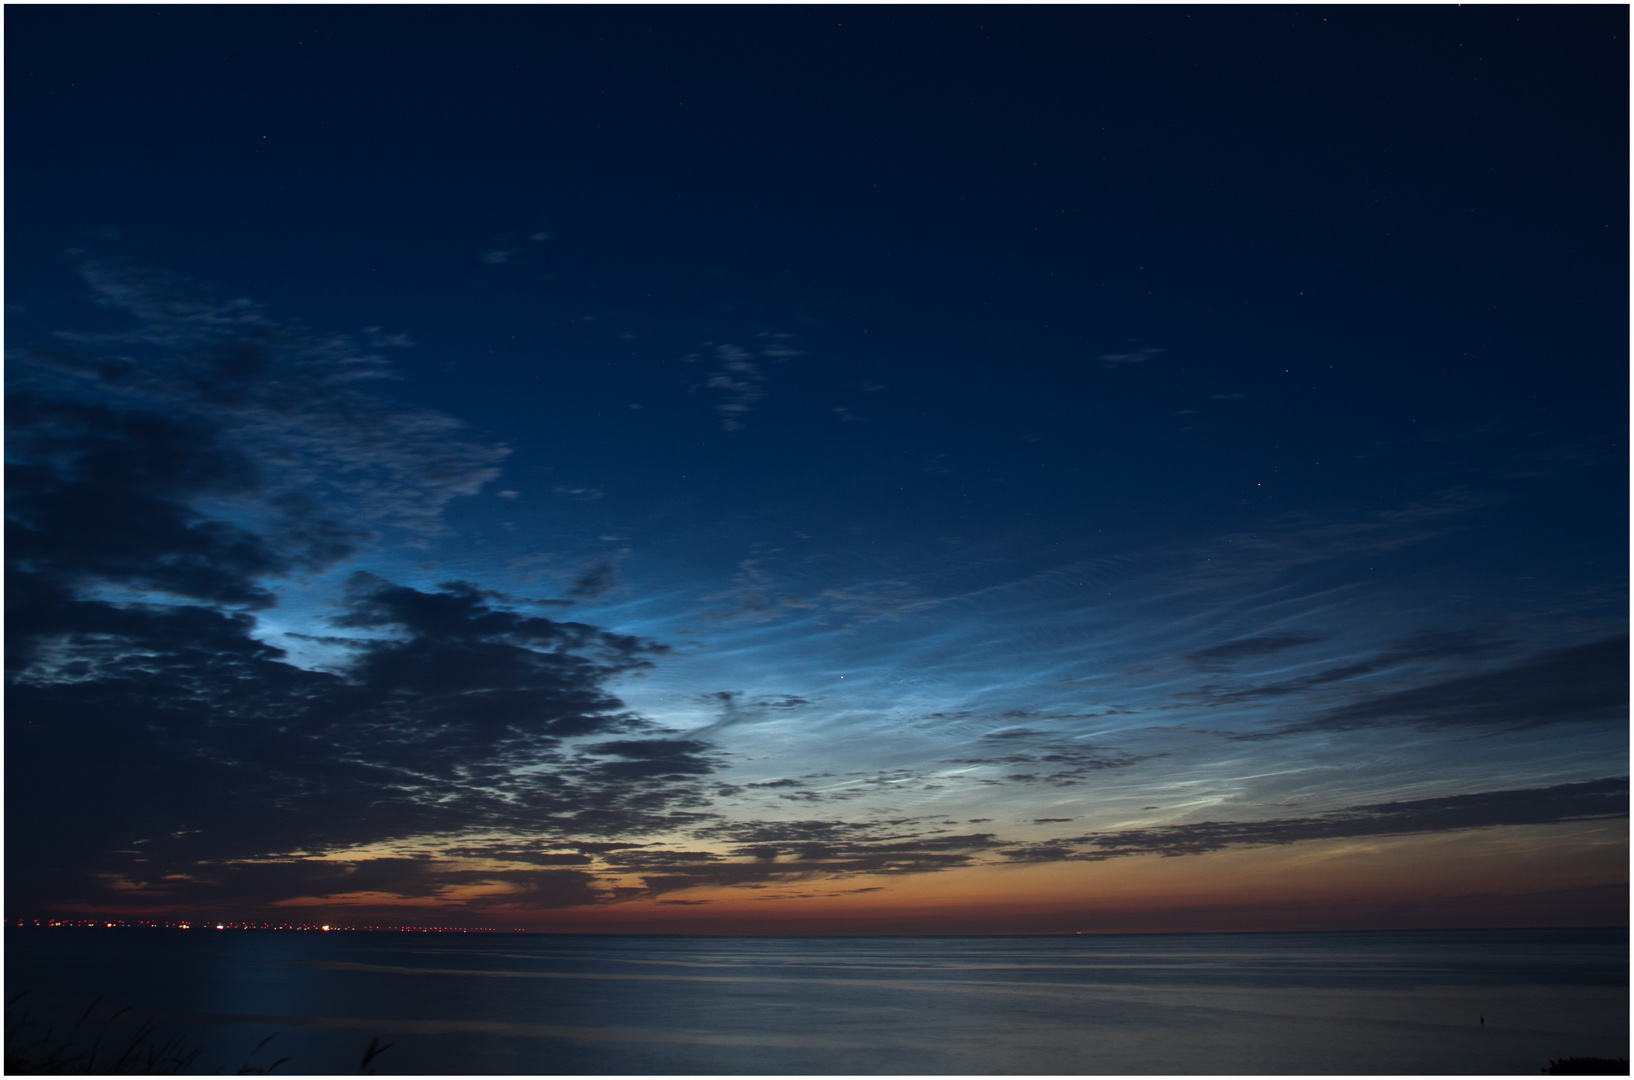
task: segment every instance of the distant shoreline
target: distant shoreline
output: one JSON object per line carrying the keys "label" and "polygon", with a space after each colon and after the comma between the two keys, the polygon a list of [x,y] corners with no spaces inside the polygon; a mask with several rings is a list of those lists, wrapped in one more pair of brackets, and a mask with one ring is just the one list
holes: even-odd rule
{"label": "distant shoreline", "polygon": [[1186,937],[1275,935],[1504,933],[1629,932],[1630,925],[1477,927],[1432,927],[1352,929],[1089,931],[1022,933],[896,933],[862,932],[845,933],[755,932],[738,933],[599,930],[595,931],[486,927],[454,927],[368,924],[286,924],[197,920],[149,921],[98,918],[79,920],[3,920],[6,930],[41,929],[109,929],[259,931],[335,933],[518,934],[561,937],[676,938],[822,938],[845,939],[896,938],[980,939],[1001,938],[1028,939],[1094,937]]}

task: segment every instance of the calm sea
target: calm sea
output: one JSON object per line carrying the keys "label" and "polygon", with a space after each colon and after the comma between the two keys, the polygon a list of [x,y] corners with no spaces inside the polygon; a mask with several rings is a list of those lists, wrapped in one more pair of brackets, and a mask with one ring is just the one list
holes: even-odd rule
{"label": "calm sea", "polygon": [[277,1073],[353,1073],[372,1035],[396,1044],[375,1062],[380,1073],[1030,1074],[1409,1073],[1536,1074],[1552,1057],[1628,1057],[1629,979],[1627,930],[1575,930],[1005,937],[824,938],[579,936],[238,931],[7,929],[6,996],[27,990],[35,1022],[78,1015],[95,997],[157,1018],[158,1027],[203,1049],[197,1069],[235,1072],[263,1036],[277,1036],[250,1064],[294,1055]]}

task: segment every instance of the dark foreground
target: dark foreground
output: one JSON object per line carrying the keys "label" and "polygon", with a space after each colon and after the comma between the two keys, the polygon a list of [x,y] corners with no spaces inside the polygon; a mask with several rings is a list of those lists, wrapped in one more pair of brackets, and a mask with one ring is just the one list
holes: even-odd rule
{"label": "dark foreground", "polygon": [[1332,1073],[1540,1074],[1628,1057],[1628,936],[1626,930],[1479,931],[1008,938],[728,938],[277,933],[269,931],[72,930],[7,930],[7,993],[27,992],[33,1062],[71,1027],[93,999],[134,1008],[108,1031],[100,1052],[111,1056],[149,1015],[154,1024],[124,1068],[95,1071],[144,1071],[141,1055],[169,1043],[169,1060],[186,1072],[352,1073],[368,1067],[383,1073],[1041,1074]]}

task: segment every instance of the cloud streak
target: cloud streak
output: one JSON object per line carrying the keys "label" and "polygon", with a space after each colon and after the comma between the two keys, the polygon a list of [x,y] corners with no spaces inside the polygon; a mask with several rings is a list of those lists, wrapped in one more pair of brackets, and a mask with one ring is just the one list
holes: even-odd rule
{"label": "cloud streak", "polygon": [[1088,834],[1010,850],[1005,855],[1015,861],[1098,861],[1138,855],[1180,856],[1195,855],[1237,847],[1271,846],[1312,841],[1620,818],[1628,816],[1628,778],[1624,776],[1534,789],[1506,790],[1428,799],[1353,806],[1314,816],[1243,822],[1206,822]]}
{"label": "cloud streak", "polygon": [[[1371,695],[1323,711],[1307,720],[1284,725],[1271,731],[1237,736],[1243,740],[1384,727],[1410,727],[1426,730],[1466,729],[1491,733],[1565,724],[1627,723],[1629,690],[1629,641],[1624,635],[1582,645],[1549,651],[1502,669],[1449,678],[1407,689]],[[1356,665],[1354,673],[1361,674],[1389,661],[1374,665]],[[1329,673],[1333,679],[1349,676],[1350,669]]]}

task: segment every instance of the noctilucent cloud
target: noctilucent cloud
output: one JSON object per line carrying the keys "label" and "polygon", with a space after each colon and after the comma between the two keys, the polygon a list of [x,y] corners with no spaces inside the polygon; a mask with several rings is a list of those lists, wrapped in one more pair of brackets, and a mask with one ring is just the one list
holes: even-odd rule
{"label": "noctilucent cloud", "polygon": [[30,7],[9,8],[7,914],[680,931],[979,932],[1620,924],[1628,911],[1627,8]]}

